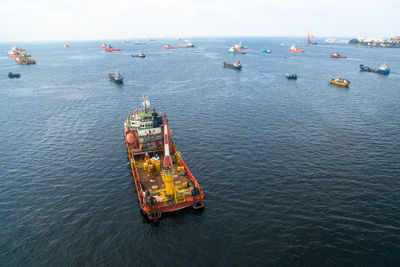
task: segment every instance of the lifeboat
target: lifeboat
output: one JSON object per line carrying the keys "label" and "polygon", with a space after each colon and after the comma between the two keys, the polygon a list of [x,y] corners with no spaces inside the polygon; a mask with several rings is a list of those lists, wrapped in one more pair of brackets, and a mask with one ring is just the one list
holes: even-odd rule
{"label": "lifeboat", "polygon": [[337,53],[331,54],[330,57],[333,58],[347,58],[347,56],[340,55],[337,51]]}
{"label": "lifeboat", "polygon": [[289,52],[305,52],[305,50],[301,49],[297,49],[295,45],[294,44],[289,48]]}

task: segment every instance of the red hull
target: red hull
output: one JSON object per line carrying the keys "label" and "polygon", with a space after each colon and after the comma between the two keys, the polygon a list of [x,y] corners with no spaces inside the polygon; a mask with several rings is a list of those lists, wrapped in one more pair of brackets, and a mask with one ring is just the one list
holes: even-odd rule
{"label": "red hull", "polygon": [[289,52],[305,52],[305,50],[301,49],[289,49]]}
{"label": "red hull", "polygon": [[177,49],[177,47],[168,47],[164,46],[164,49]]}
{"label": "red hull", "polygon": [[334,55],[330,55],[331,58],[347,58],[347,56],[340,56]]}
{"label": "red hull", "polygon": [[122,49],[116,48],[110,48],[112,49],[108,48],[104,48],[104,51],[109,52],[118,51],[122,51]]}

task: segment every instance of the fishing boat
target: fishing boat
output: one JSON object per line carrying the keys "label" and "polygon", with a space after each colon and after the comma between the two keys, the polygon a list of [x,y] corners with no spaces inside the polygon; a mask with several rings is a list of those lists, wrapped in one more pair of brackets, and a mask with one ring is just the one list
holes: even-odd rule
{"label": "fishing boat", "polygon": [[229,64],[231,63],[224,62],[224,68],[231,68],[236,70],[240,70],[242,69],[242,65],[241,65],[240,61],[236,61],[236,62],[233,63],[235,64]]}
{"label": "fishing boat", "polygon": [[367,66],[361,65],[360,64],[360,69],[361,71],[372,72],[380,74],[386,75],[390,74],[390,70],[386,64],[382,64],[379,68],[380,69],[373,69]]}
{"label": "fishing boat", "polygon": [[8,75],[9,78],[20,78],[21,75],[19,73],[15,73],[9,72]]}
{"label": "fishing boat", "polygon": [[286,72],[285,75],[287,79],[297,80],[297,74],[293,72]]}
{"label": "fishing boat", "polygon": [[143,109],[139,109],[127,118],[124,124],[124,133],[129,160],[140,208],[144,215],[151,221],[158,221],[161,217],[163,213],[172,212],[190,207],[194,209],[204,208],[204,193],[201,187],[182,157],[171,137],[172,133],[169,127],[167,116],[157,112],[154,108],[150,108],[150,103],[145,96],[143,99]]}
{"label": "fishing boat", "polygon": [[329,80],[330,78],[330,83],[336,85],[346,87],[348,87],[350,83],[350,81],[342,78],[331,78],[330,76]]}
{"label": "fishing boat", "polygon": [[147,43],[136,41],[135,40],[135,45],[144,45]]}
{"label": "fishing boat", "polygon": [[188,41],[183,44],[179,44],[179,47],[182,48],[193,48],[194,46],[195,45]]}
{"label": "fishing boat", "polygon": [[69,48],[69,45],[68,44],[64,44],[64,48]]}
{"label": "fishing boat", "polygon": [[340,52],[336,52],[336,53],[330,55],[331,58],[346,58],[348,57],[340,54],[338,53]]}
{"label": "fishing boat", "polygon": [[267,54],[271,53],[271,50],[270,49],[266,49],[261,51],[263,53],[269,53]]}
{"label": "fishing boat", "polygon": [[131,57],[139,57],[144,58],[145,56],[146,55],[142,52],[138,53],[140,54],[132,54]]}
{"label": "fishing boat", "polygon": [[113,46],[111,45],[107,45],[104,49],[104,51],[109,52],[118,51],[122,51],[122,49],[118,48],[113,48]]}
{"label": "fishing boat", "polygon": [[294,43],[289,49],[289,52],[305,52],[305,50],[301,49],[297,49]]}
{"label": "fishing boat", "polygon": [[164,49],[177,49],[177,47],[173,47],[168,45],[170,44],[166,44],[164,47]]}
{"label": "fishing boat", "polygon": [[36,64],[36,60],[32,59],[22,56],[17,56],[19,57],[15,58],[16,63],[20,65],[31,65]]}
{"label": "fishing boat", "polygon": [[114,83],[121,84],[123,83],[123,77],[119,72],[117,73],[110,72],[108,75],[110,80],[114,82]]}
{"label": "fishing boat", "polygon": [[247,46],[243,46],[241,41],[239,44],[235,44],[234,47],[236,50],[247,50],[248,49]]}
{"label": "fishing boat", "polygon": [[107,44],[103,43],[105,44],[101,44],[103,45],[100,47],[105,48],[107,47]]}

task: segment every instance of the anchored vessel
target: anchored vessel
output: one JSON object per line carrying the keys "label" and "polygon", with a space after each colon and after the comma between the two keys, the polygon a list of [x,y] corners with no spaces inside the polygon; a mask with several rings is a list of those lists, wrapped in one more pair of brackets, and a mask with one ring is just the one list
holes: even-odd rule
{"label": "anchored vessel", "polygon": [[20,74],[19,73],[15,73],[9,72],[8,75],[9,78],[20,78]]}
{"label": "anchored vessel", "polygon": [[297,80],[297,74],[293,72],[286,72],[285,75],[287,79],[290,79]]}
{"label": "anchored vessel", "polygon": [[390,74],[390,70],[388,66],[386,64],[382,64],[379,68],[380,69],[373,69],[367,66],[361,65],[360,64],[360,69],[361,71],[374,72],[379,74],[383,74],[385,75]]}
{"label": "anchored vessel", "polygon": [[119,72],[117,73],[110,72],[108,75],[110,80],[118,84],[122,84],[123,82],[123,77]]}
{"label": "anchored vessel", "polygon": [[140,54],[132,54],[131,57],[139,57],[144,58],[145,56],[146,55],[142,52],[138,53]]}
{"label": "anchored vessel", "polygon": [[303,49],[297,49],[295,45],[294,44],[289,48],[289,52],[305,52],[305,50]]}
{"label": "anchored vessel", "polygon": [[350,81],[345,79],[339,78],[329,78],[331,83],[335,85],[346,87],[348,87],[350,83]]}
{"label": "anchored vessel", "polygon": [[113,46],[111,45],[106,45],[106,47],[104,47],[104,51],[109,52],[118,51],[122,51],[122,49],[118,48],[113,48]]}
{"label": "anchored vessel", "polygon": [[338,52],[335,53],[330,55],[331,58],[347,58],[347,56],[342,55]]}
{"label": "anchored vessel", "polygon": [[189,207],[196,209],[204,208],[204,194],[202,189],[182,158],[171,137],[172,133],[168,126],[167,116],[162,114],[154,109],[149,108],[150,104],[145,96],[143,103],[144,109],[138,109],[132,115],[128,117],[124,124],[124,134],[132,172],[138,198],[141,210],[151,221],[156,221],[160,218],[162,213],[175,211]]}
{"label": "anchored vessel", "polygon": [[241,70],[242,69],[242,65],[241,65],[240,61],[236,61],[236,62],[233,63],[235,64],[229,64],[231,63],[224,62],[224,68],[230,68],[238,70]]}

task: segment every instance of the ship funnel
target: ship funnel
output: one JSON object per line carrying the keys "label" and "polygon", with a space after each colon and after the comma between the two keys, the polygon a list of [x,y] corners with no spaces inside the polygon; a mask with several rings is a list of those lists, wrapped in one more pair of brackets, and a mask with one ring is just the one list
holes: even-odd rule
{"label": "ship funnel", "polygon": [[143,99],[143,103],[142,104],[145,109],[145,112],[147,112],[147,108],[151,107],[150,106],[150,103],[146,96],[144,96]]}

